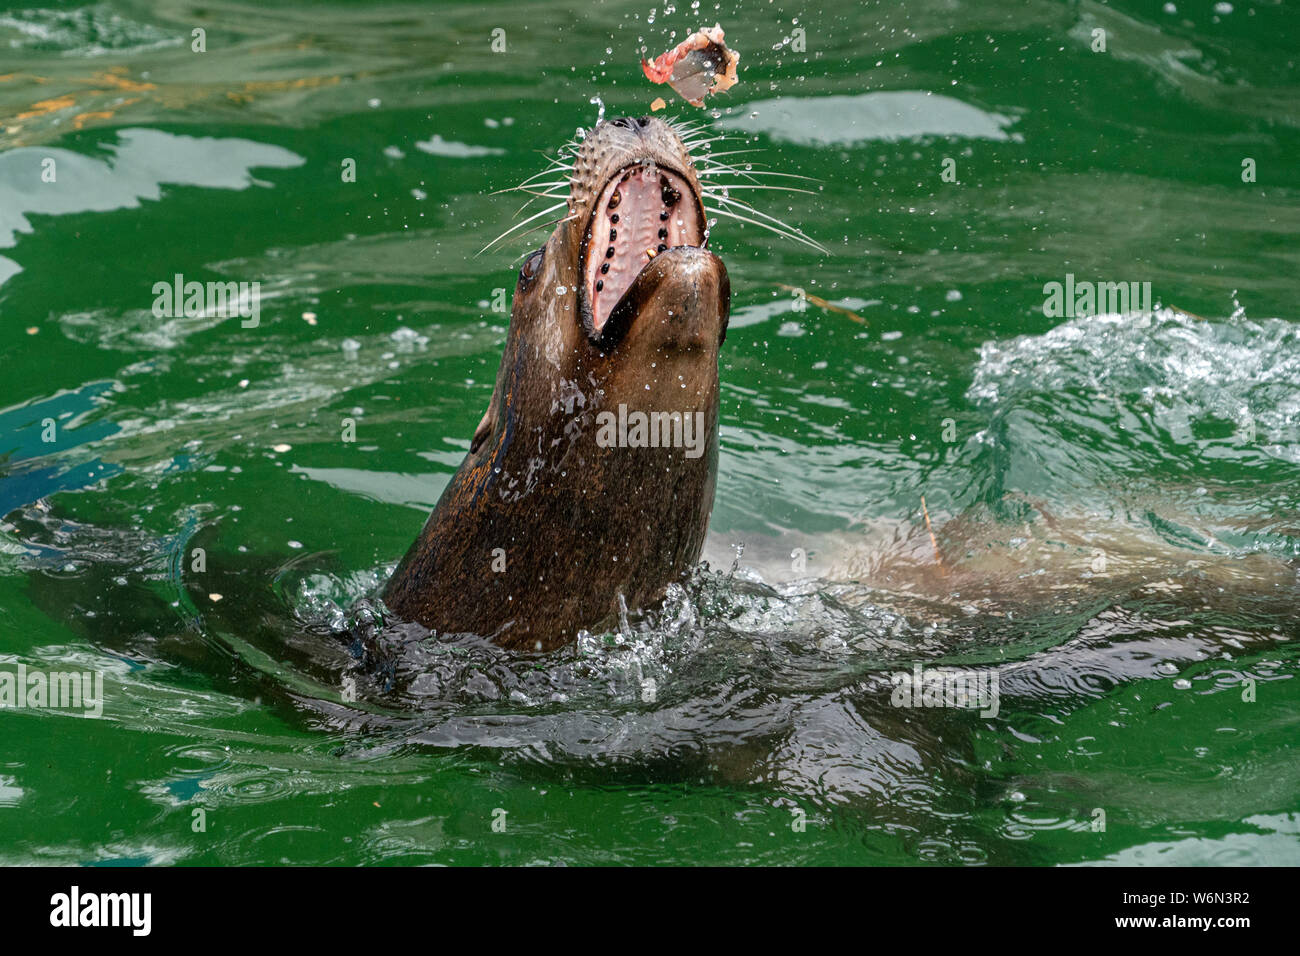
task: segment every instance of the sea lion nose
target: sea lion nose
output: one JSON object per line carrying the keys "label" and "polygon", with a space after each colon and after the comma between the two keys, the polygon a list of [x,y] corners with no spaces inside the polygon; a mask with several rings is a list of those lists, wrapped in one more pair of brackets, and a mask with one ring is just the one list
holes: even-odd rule
{"label": "sea lion nose", "polygon": [[636,132],[643,130],[649,125],[649,117],[642,116],[637,118],[625,117],[620,117],[609,120],[610,124],[614,126],[627,129]]}

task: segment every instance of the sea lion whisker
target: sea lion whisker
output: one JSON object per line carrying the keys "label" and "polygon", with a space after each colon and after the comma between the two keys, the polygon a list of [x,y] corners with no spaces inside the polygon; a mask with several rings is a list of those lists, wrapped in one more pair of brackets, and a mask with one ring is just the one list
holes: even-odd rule
{"label": "sea lion whisker", "polygon": [[550,175],[571,173],[573,169],[572,165],[552,162],[549,166],[529,177],[524,182],[526,183],[544,176]]}
{"label": "sea lion whisker", "polygon": [[[730,134],[714,127],[702,125],[696,129],[688,132],[688,136],[710,135],[720,138],[730,136],[734,137],[735,134]],[[687,139],[683,137],[683,143]]]}
{"label": "sea lion whisker", "polygon": [[819,252],[827,254],[827,250],[816,242],[800,235],[776,227],[770,224],[744,216],[726,209],[706,208],[706,213],[711,216],[723,216],[743,223],[755,225],[780,237],[794,241],[807,246]]}
{"label": "sea lion whisker", "polygon": [[537,183],[535,181],[544,176],[548,175],[553,176],[558,174],[567,178],[568,171],[549,169],[541,172],[514,186],[499,190],[499,192],[504,192],[510,189],[522,189],[547,186],[550,183]]}
{"label": "sea lion whisker", "polygon": [[705,148],[714,143],[725,141],[729,138],[721,135],[714,137],[702,138],[683,143],[688,153],[694,154],[697,150]]}
{"label": "sea lion whisker", "polygon": [[[571,221],[577,217],[577,213],[568,216],[559,218],[538,224],[518,234],[517,238],[521,238],[539,230],[563,223]],[[524,250],[517,259],[528,255],[530,251]]]}
{"label": "sea lion whisker", "polygon": [[733,163],[724,163],[719,161],[720,157],[734,154],[752,152],[763,152],[760,150],[742,150],[729,153],[711,154],[700,158],[697,167],[702,166],[701,172],[719,170],[732,170],[749,174],[801,179],[812,182],[822,182],[816,177],[812,177],[799,174],[793,174],[770,169],[765,164],[757,164],[747,161],[743,168]]}
{"label": "sea lion whisker", "polygon": [[701,175],[707,174],[714,175],[720,172],[731,172],[749,177],[758,177],[765,176],[770,177],[799,179],[809,182],[819,183],[823,181],[815,177],[785,173],[769,169],[765,167],[748,164],[741,166],[731,163],[716,162],[712,163],[697,165],[697,172]]}
{"label": "sea lion whisker", "polygon": [[732,184],[710,183],[703,186],[703,190],[706,195],[715,195],[725,190],[744,189],[759,189],[783,191],[815,195],[815,191],[790,186],[773,184]]}
{"label": "sea lion whisker", "polygon": [[[560,162],[566,158],[563,148],[553,154],[543,150],[534,150],[548,162]],[[568,158],[572,158],[570,155]]]}
{"label": "sea lion whisker", "polygon": [[702,120],[692,115],[685,117],[681,116],[663,117],[664,122],[675,131],[679,131],[683,128],[688,127],[698,127],[704,125]]}
{"label": "sea lion whisker", "polygon": [[754,182],[759,182],[758,176],[763,175],[763,171],[758,171],[743,169],[729,165],[719,164],[702,170],[697,169],[697,175],[716,175],[720,173],[733,174],[750,180]]}
{"label": "sea lion whisker", "polygon": [[700,177],[715,176],[719,174],[733,174],[758,183],[760,177],[791,178],[813,183],[821,183],[820,179],[794,174],[790,174],[764,169],[742,168],[731,164],[719,163],[714,163],[702,168],[697,165],[697,175]]}
{"label": "sea lion whisker", "polygon": [[783,228],[802,235],[798,229],[778,218],[757,209],[743,200],[723,195],[716,192],[709,193],[709,198],[721,201],[769,221]]}
{"label": "sea lion whisker", "polygon": [[513,212],[510,218],[514,219],[519,216],[531,205],[539,198],[549,198],[567,201],[567,196],[563,194],[543,193],[535,193]]}
{"label": "sea lion whisker", "polygon": [[573,166],[572,162],[564,163],[560,158],[541,154],[548,164],[546,168],[530,177],[532,179],[549,174],[557,170],[572,171]]}
{"label": "sea lion whisker", "polygon": [[[828,250],[820,244],[799,232],[774,219],[782,228],[754,219],[739,214],[730,210],[717,208],[710,209],[706,208],[707,214],[724,216],[742,222],[748,223],[808,246],[824,254],[830,254]],[[759,216],[765,215],[749,207],[714,195],[711,199],[726,203],[733,203]]]}
{"label": "sea lion whisker", "polygon": [[680,137],[684,140],[688,137],[693,136],[697,136],[705,132],[707,127],[701,124],[687,128],[683,128],[678,131]]}
{"label": "sea lion whisker", "polygon": [[740,176],[750,180],[752,182],[758,182],[758,178],[754,178],[754,174],[742,169],[733,169],[729,168],[722,169],[716,168],[711,170],[699,169],[695,170],[695,176],[699,176],[699,185],[701,188],[709,186],[718,186],[723,185],[714,179],[709,179],[705,178],[705,173],[710,173],[715,175],[719,173],[726,173],[730,176]]}
{"label": "sea lion whisker", "polygon": [[536,198],[567,199],[567,192],[559,192],[553,191],[554,187],[547,187],[546,189],[518,188],[511,190],[525,193]]}
{"label": "sea lion whisker", "polygon": [[759,147],[753,147],[744,149],[732,150],[721,152],[711,152],[706,156],[701,158],[708,160],[713,160],[719,157],[752,153],[760,153],[768,151]]}
{"label": "sea lion whisker", "polygon": [[[567,221],[575,216],[576,212],[567,217],[563,217],[531,228],[519,234],[520,236],[527,235],[536,229],[563,221]],[[530,198],[520,209],[516,211],[512,219],[517,216],[529,205],[536,200]],[[552,210],[556,207],[553,206],[548,209],[540,211],[544,213]],[[524,220],[518,224],[522,225],[529,220]],[[564,198],[567,205],[567,197],[556,197],[559,198]]]}
{"label": "sea lion whisker", "polygon": [[734,160],[723,161],[705,157],[696,164],[698,171],[717,170],[723,170],[750,173],[766,171],[769,167],[742,160],[738,161]]}
{"label": "sea lion whisker", "polygon": [[529,192],[538,195],[545,195],[545,193],[537,192],[539,190],[562,186],[567,187],[567,181],[552,182],[532,184],[522,184],[493,191],[489,195],[498,195],[514,191]]}
{"label": "sea lion whisker", "polygon": [[705,142],[715,142],[725,140],[735,140],[736,137],[710,129],[700,131],[691,138],[683,140],[683,145],[689,147],[693,144],[697,144]]}
{"label": "sea lion whisker", "polygon": [[726,181],[700,176],[701,188],[716,191],[722,189],[767,189],[800,192],[815,194],[817,191],[781,182],[773,183],[751,178],[741,174],[745,179],[749,179],[749,183],[738,181]]}
{"label": "sea lion whisker", "polygon": [[567,202],[560,202],[546,208],[522,221],[504,232],[490,242],[475,255],[480,255],[520,228],[546,214],[557,210],[566,206]]}
{"label": "sea lion whisker", "polygon": [[725,213],[729,212],[740,215],[734,211],[738,209],[759,219],[759,224],[765,222],[771,225],[774,231],[778,231],[799,242],[817,250],[824,254],[829,255],[829,250],[795,227],[789,225],[746,204],[714,196],[711,200],[730,204],[728,209],[718,211]]}
{"label": "sea lion whisker", "polygon": [[702,176],[726,172],[733,172],[750,177],[762,177],[794,178],[813,183],[819,183],[823,182],[818,178],[765,170],[749,170],[719,165],[702,170],[697,170],[697,175]]}
{"label": "sea lion whisker", "polygon": [[517,185],[530,185],[541,179],[548,177],[561,177],[566,178],[573,170],[566,168],[562,169],[558,168],[546,168],[528,177]]}

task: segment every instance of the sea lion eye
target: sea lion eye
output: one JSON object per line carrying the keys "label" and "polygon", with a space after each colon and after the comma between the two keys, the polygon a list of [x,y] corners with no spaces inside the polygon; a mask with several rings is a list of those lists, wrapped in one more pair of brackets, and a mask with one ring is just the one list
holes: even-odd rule
{"label": "sea lion eye", "polygon": [[526,284],[534,279],[540,270],[541,265],[544,255],[544,247],[530,254],[524,263],[520,271],[520,282]]}

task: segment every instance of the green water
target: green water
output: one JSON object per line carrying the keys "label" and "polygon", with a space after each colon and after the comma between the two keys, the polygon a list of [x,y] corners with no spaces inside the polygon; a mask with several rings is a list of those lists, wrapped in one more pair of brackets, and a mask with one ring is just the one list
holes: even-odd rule
{"label": "green water", "polygon": [[[0,709],[0,863],[1286,863],[1300,862],[1299,677],[1295,561],[1300,552],[1300,82],[1300,16],[1288,4],[1127,2],[727,4],[202,4],[111,2],[0,11],[0,670],[103,672],[101,716],[55,709]],[[711,233],[732,278],[732,321],[722,357],[722,444],[709,564],[660,611],[551,657],[513,658],[476,643],[392,647],[389,670],[359,661],[328,635],[402,554],[462,456],[490,395],[507,321],[490,306],[537,235],[474,254],[516,220],[519,197],[490,193],[525,179],[596,113],[641,115],[654,97],[636,62],[717,19],[741,57],[741,84],[701,114],[744,162],[815,178],[811,194],[753,191],[743,197],[826,245],[826,255],[726,218]],[[892,707],[887,676],[923,660],[999,673],[1000,713]],[[154,317],[152,286],[175,276],[261,282],[261,321]],[[1075,318],[1044,315],[1045,282],[1150,282],[1157,308]],[[798,302],[790,286],[838,306]]]}

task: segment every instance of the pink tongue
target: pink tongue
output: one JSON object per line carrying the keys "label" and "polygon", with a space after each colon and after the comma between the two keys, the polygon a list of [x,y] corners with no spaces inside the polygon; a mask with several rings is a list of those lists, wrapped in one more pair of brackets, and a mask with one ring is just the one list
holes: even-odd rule
{"label": "pink tongue", "polygon": [[[650,259],[646,251],[657,252],[662,245],[668,248],[685,243],[696,244],[700,240],[690,234],[696,218],[683,191],[686,187],[676,176],[650,166],[635,168],[626,179],[617,179],[606,188],[600,198],[600,207],[594,218],[588,248],[587,288],[591,301],[594,326],[598,331],[603,327],[614,307]],[[678,197],[671,205],[665,205],[663,182],[665,176]],[[660,219],[663,212],[669,213],[668,219]]]}

